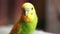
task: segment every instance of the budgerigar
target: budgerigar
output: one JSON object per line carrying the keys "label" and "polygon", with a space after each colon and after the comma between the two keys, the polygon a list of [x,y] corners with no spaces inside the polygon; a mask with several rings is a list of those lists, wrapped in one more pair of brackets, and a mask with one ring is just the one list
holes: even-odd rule
{"label": "budgerigar", "polygon": [[[23,12],[22,10],[22,15],[20,20],[18,19],[19,20],[15,23],[13,28],[11,32],[9,33],[12,34],[33,34],[36,28],[38,21],[38,19],[35,8],[34,8],[33,4],[32,4],[28,2],[26,4],[25,2],[22,6]],[[18,21],[19,21],[19,22],[18,23]]]}
{"label": "budgerigar", "polygon": [[18,33],[21,34],[33,34],[34,30],[35,31],[38,21],[38,19],[35,8],[34,8],[33,4],[32,4],[28,2],[26,4],[25,2],[22,6],[23,11],[20,23],[20,28]]}

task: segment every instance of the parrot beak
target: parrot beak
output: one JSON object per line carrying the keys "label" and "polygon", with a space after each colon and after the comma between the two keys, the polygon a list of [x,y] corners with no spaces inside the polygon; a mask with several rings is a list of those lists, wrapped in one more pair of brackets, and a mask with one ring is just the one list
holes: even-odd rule
{"label": "parrot beak", "polygon": [[31,22],[31,18],[29,18],[26,12],[28,12],[28,9],[23,9],[23,13],[22,20],[27,22]]}
{"label": "parrot beak", "polygon": [[23,8],[22,19],[23,21],[27,21],[27,18],[26,13],[24,8]]}

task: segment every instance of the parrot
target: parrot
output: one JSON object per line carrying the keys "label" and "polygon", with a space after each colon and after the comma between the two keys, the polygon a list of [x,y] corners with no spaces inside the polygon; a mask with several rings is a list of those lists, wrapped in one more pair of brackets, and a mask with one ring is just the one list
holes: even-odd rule
{"label": "parrot", "polygon": [[[26,3],[22,4],[22,10],[23,10],[22,15],[20,21],[18,22],[18,25],[16,23],[12,31],[11,31],[12,33],[13,34],[13,30],[15,31],[15,30],[18,30],[18,32],[17,33],[14,33],[14,34],[33,34],[37,26],[37,23],[38,23],[38,17],[34,5],[32,3],[29,2],[26,2]],[[17,26],[16,25],[17,25]],[[15,28],[15,29],[14,29]]]}

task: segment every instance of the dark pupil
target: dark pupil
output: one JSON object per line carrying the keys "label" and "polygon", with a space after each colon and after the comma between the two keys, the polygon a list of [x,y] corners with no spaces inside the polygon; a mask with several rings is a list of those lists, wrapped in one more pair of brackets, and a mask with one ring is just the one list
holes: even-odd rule
{"label": "dark pupil", "polygon": [[33,8],[30,9],[33,10]]}

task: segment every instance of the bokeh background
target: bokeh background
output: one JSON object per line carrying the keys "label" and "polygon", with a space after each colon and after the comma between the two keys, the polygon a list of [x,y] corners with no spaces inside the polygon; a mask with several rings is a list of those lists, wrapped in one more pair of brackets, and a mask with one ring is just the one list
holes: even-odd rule
{"label": "bokeh background", "polygon": [[41,32],[41,30],[45,32],[52,33],[60,33],[60,0],[0,0],[0,33],[3,34],[3,32],[8,33],[10,32],[8,31],[10,31],[12,27],[15,22],[15,20],[16,22],[18,18],[21,17],[22,11],[21,5],[26,2],[30,2],[34,5],[39,19],[38,20],[38,24],[36,30],[40,30]]}

